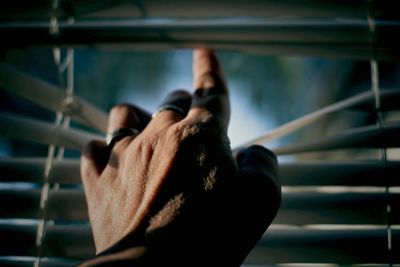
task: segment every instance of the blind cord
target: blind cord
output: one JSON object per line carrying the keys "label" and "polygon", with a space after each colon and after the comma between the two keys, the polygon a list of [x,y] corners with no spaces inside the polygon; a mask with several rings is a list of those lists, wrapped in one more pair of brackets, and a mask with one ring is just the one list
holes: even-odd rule
{"label": "blind cord", "polygon": [[[382,131],[382,121],[383,119],[381,109],[380,84],[379,86],[379,68],[377,60],[376,49],[375,45],[376,39],[376,25],[374,17],[372,13],[373,7],[373,0],[368,0],[367,18],[368,24],[370,37],[371,51],[371,58],[370,62],[371,72],[371,89],[374,95],[375,109],[375,116],[377,125],[380,131]],[[386,221],[387,243],[387,248],[389,257],[388,261],[389,267],[393,266],[391,257],[392,243],[391,215],[390,194],[390,185],[386,184],[385,188],[386,206]],[[381,159],[387,168],[387,151],[386,147],[381,147]]]}
{"label": "blind cord", "polygon": [[[68,114],[71,109],[69,108],[73,102],[74,84],[74,50],[70,48],[67,49],[66,55],[63,61],[61,61],[62,52],[59,47],[55,47],[52,49],[54,62],[57,68],[60,86],[66,90],[65,96],[60,111],[56,112],[56,116],[54,124],[58,129],[62,128],[65,129],[69,127],[70,123],[70,117]],[[44,169],[44,182],[41,190],[40,201],[40,210],[39,221],[36,234],[36,242],[37,252],[34,264],[35,267],[40,267],[44,246],[44,241],[46,233],[46,226],[50,224],[54,224],[54,221],[46,221],[46,211],[48,200],[50,190],[59,190],[59,184],[57,183],[52,186],[52,188],[49,180],[54,160],[61,160],[64,155],[64,147],[58,147],[54,145],[49,145],[47,156]],[[57,12],[59,5],[59,0],[54,0],[52,3],[52,9],[53,13],[50,19],[49,33],[53,35],[59,35]],[[69,19],[68,22],[73,23],[74,19]],[[65,72],[66,74],[66,83],[65,80]],[[58,134],[56,132],[56,140]]]}

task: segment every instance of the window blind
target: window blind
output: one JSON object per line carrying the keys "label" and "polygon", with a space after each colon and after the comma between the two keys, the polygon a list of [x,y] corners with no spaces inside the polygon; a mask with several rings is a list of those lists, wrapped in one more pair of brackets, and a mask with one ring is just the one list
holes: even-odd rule
{"label": "window blind", "polygon": [[[2,42],[2,46],[10,47],[20,47],[38,45],[76,45],[83,44],[98,47],[122,47],[128,49],[170,49],[178,47],[192,47],[200,43],[216,49],[235,50],[250,53],[284,55],[325,56],[358,59],[369,59],[373,53],[376,59],[383,60],[399,60],[399,54],[397,48],[400,42],[391,37],[399,33],[397,21],[378,20],[374,22],[377,37],[371,35],[368,22],[365,18],[337,19],[300,18],[294,19],[277,18],[230,17],[226,18],[199,18],[195,19],[169,18],[146,18],[109,20],[103,19],[84,19],[74,22],[62,21],[57,24],[58,30],[64,34],[50,36],[48,32],[51,26],[49,21],[16,21],[4,22],[0,29],[0,35],[9,37]],[[30,39],[23,38],[29,34]]]}
{"label": "window blind", "polygon": [[[0,35],[4,37],[0,45],[4,53],[13,48],[47,47],[52,50],[60,79],[59,86],[5,63],[0,64],[0,88],[8,93],[56,113],[54,123],[8,111],[0,112],[0,134],[2,138],[48,146],[47,157],[0,157],[0,164],[0,253],[0,266],[72,266],[78,261],[95,254],[79,172],[79,160],[62,156],[64,149],[79,151],[88,140],[103,138],[108,114],[74,93],[74,48],[82,46],[136,50],[163,50],[192,47],[202,43],[215,49],[281,56],[308,56],[370,61],[371,71],[368,87],[359,93],[302,116],[234,149],[253,144],[266,145],[270,142],[322,121],[329,122],[329,116],[343,116],[354,110],[368,114],[373,118],[369,124],[354,128],[344,128],[335,133],[275,147],[274,152],[279,156],[283,196],[282,206],[272,225],[245,261],[244,266],[394,266],[400,264],[399,191],[399,156],[391,158],[389,153],[400,146],[400,130],[398,116],[390,117],[400,109],[400,91],[396,88],[380,89],[379,67],[382,62],[399,60],[398,41],[392,37],[399,33],[400,23],[391,3],[384,1],[354,1],[350,3],[314,0],[296,1],[219,1],[213,2],[179,1],[173,4],[154,0],[145,3],[122,1],[56,1],[31,4],[30,0],[0,5]],[[373,157],[349,157],[342,151],[372,152]],[[329,155],[339,153],[339,160],[333,160]],[[84,127],[70,126],[70,120]],[[283,161],[285,156],[291,156],[291,161]]]}

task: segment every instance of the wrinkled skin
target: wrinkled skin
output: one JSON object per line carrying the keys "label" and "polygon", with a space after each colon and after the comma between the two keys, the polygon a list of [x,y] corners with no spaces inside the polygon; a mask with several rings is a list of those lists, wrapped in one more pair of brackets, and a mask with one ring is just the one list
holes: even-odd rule
{"label": "wrinkled skin", "polygon": [[239,266],[272,221],[280,204],[280,188],[276,174],[277,164],[274,155],[266,149],[256,146],[243,150],[234,160],[231,150],[227,133],[230,109],[227,89],[217,60],[213,53],[206,49],[197,49],[194,53],[193,71],[195,92],[191,94],[185,91],[176,91],[170,94],[161,105],[172,104],[179,106],[185,111],[184,116],[168,109],[159,113],[153,118],[139,107],[126,104],[116,106],[110,111],[108,132],[125,127],[132,127],[141,131],[138,135],[124,138],[116,143],[112,149],[108,148],[103,141],[95,141],[89,144],[82,157],[81,171],[96,248],[98,256],[84,264],[93,265],[128,266],[152,266],[158,263],[165,265],[206,265]]}

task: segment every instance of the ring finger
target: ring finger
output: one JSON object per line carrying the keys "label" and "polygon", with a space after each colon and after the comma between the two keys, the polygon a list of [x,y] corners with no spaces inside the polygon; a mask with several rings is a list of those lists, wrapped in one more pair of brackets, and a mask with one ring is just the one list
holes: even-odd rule
{"label": "ring finger", "polygon": [[[111,141],[111,147],[118,141],[124,138],[136,135],[144,129],[150,120],[150,115],[146,112],[139,108],[133,105],[127,104],[120,104],[113,107],[110,112],[109,116],[108,125],[107,129],[109,142]],[[128,131],[120,130],[122,129],[126,129],[128,128],[133,130]]]}
{"label": "ring finger", "polygon": [[191,104],[192,98],[191,94],[186,91],[182,90],[177,90],[168,94],[166,98],[161,102],[157,111],[153,114],[151,123],[153,126],[162,128],[164,125],[168,126],[181,120],[186,116]]}

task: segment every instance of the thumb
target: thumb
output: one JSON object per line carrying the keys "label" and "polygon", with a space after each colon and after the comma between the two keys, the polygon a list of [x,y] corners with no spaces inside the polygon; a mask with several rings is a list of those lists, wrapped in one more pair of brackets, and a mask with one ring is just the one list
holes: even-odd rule
{"label": "thumb", "polygon": [[236,186],[236,204],[235,209],[239,215],[236,219],[238,223],[238,239],[241,240],[242,248],[242,258],[244,259],[249,251],[253,248],[262,236],[267,228],[275,217],[280,205],[281,199],[281,188],[278,179],[278,166],[277,159],[271,151],[261,146],[252,146],[242,150],[237,155],[236,159],[239,169],[238,186]]}
{"label": "thumb", "polygon": [[257,145],[245,149],[239,152],[237,156],[237,161],[239,168],[240,191],[245,198],[248,205],[259,212],[252,214],[248,214],[248,218],[254,216],[258,218],[254,221],[260,222],[260,227],[264,227],[270,224],[274,218],[279,208],[281,201],[281,187],[278,178],[278,164],[276,156],[269,150],[261,146]]}
{"label": "thumb", "polygon": [[278,178],[278,164],[277,159],[274,153],[268,149],[262,146],[257,145],[253,145],[238,152],[236,159],[238,164],[240,173],[247,177],[260,176],[266,179],[270,180],[276,184],[276,186],[280,188],[280,184]]}

